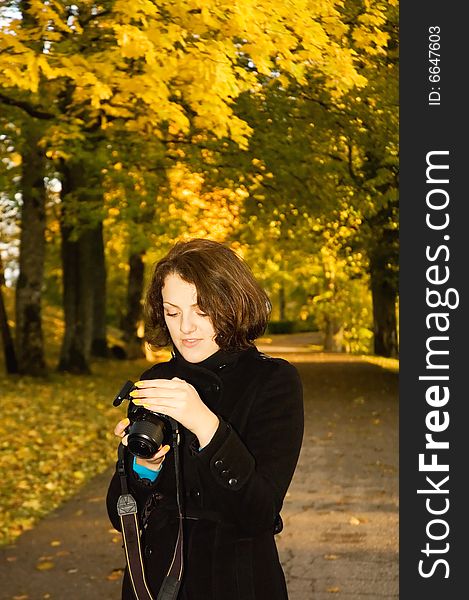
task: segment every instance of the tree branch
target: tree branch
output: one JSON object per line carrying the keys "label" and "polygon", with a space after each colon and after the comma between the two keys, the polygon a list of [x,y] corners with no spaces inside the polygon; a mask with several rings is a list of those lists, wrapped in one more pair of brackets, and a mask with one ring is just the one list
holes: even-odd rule
{"label": "tree branch", "polygon": [[17,99],[11,98],[7,96],[0,92],[0,102],[6,105],[21,109],[22,110],[32,117],[45,120],[49,120],[55,118],[56,116],[55,114],[41,110],[28,102]]}

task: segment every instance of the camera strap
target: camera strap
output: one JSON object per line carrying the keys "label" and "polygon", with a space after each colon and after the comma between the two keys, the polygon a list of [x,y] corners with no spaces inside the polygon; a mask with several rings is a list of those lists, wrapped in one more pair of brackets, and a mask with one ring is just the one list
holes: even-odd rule
{"label": "camera strap", "polygon": [[[146,579],[141,547],[139,523],[137,511],[137,502],[129,492],[125,463],[124,446],[119,443],[117,468],[121,486],[121,492],[117,504],[117,511],[120,518],[123,541],[128,569],[136,600],[154,600]],[[176,489],[179,523],[178,533],[173,556],[170,566],[161,587],[156,600],[176,600],[181,582],[183,567],[183,516],[180,485],[179,436],[178,423],[170,418],[173,435],[173,447],[175,463]]]}

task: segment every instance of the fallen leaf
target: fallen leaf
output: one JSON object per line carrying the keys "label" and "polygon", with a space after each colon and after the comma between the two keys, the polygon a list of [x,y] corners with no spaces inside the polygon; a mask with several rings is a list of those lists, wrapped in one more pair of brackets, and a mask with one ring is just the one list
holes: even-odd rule
{"label": "fallen leaf", "polygon": [[360,524],[360,520],[359,519],[355,517],[351,517],[349,521],[350,524],[353,525],[358,525]]}
{"label": "fallen leaf", "polygon": [[332,554],[326,554],[325,556],[324,554],[324,559],[329,560],[336,560],[340,557],[338,555]]}
{"label": "fallen leaf", "polygon": [[111,581],[120,579],[123,575],[124,570],[121,568],[115,568],[117,569],[113,569],[111,573],[107,575],[106,579]]}
{"label": "fallen leaf", "polygon": [[336,586],[334,587],[330,587],[326,589],[326,592],[331,593],[338,593],[340,592],[340,588]]}
{"label": "fallen leaf", "polygon": [[40,562],[36,565],[36,569],[40,571],[44,571],[53,569],[55,566],[54,562],[49,560],[50,561],[44,561]]}
{"label": "fallen leaf", "polygon": [[78,568],[72,568],[67,570],[67,573],[72,574],[76,573],[78,572]]}
{"label": "fallen leaf", "polygon": [[59,540],[52,540],[50,543],[51,546],[56,547],[61,545],[61,541]]}

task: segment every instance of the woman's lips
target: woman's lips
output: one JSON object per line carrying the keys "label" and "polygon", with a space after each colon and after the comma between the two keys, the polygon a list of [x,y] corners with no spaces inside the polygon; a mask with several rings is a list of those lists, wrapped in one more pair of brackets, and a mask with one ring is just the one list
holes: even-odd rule
{"label": "woman's lips", "polygon": [[186,339],[183,339],[182,342],[183,346],[190,348],[194,347],[198,343],[202,340],[198,339],[195,339],[190,338]]}

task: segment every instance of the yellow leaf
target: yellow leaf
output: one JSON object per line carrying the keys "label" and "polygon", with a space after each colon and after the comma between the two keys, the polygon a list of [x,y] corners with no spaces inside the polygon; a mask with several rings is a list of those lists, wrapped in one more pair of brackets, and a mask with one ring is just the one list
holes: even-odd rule
{"label": "yellow leaf", "polygon": [[112,570],[112,572],[107,575],[106,579],[110,581],[117,580],[121,579],[121,578],[123,575],[123,569],[121,568],[116,568]]}
{"label": "yellow leaf", "polygon": [[53,569],[55,566],[54,562],[49,560],[50,561],[44,561],[40,562],[36,565],[36,569],[40,571],[44,571]]}
{"label": "yellow leaf", "polygon": [[40,509],[41,505],[39,499],[30,499],[32,500],[28,500],[23,503],[23,507],[26,508],[36,511]]}

